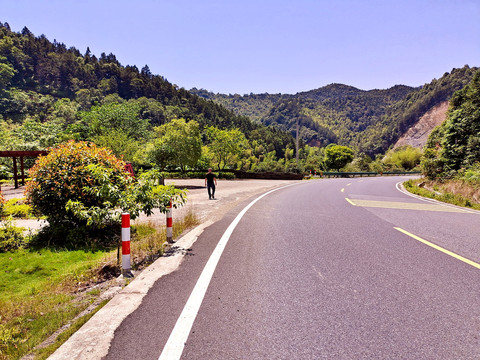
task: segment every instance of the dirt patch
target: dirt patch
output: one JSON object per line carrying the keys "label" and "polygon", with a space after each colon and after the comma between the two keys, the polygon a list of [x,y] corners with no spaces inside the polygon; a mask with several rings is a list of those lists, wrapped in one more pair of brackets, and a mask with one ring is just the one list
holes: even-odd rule
{"label": "dirt patch", "polygon": [[8,200],[15,198],[20,198],[24,197],[25,186],[20,186],[20,187],[16,189],[13,185],[2,185],[1,188],[1,192],[5,199]]}
{"label": "dirt patch", "polygon": [[449,101],[445,101],[435,106],[426,113],[411,127],[403,134],[394,146],[394,149],[401,146],[408,145],[418,148],[423,148],[427,141],[428,137],[434,128],[442,124],[446,118],[446,114],[449,106]]}

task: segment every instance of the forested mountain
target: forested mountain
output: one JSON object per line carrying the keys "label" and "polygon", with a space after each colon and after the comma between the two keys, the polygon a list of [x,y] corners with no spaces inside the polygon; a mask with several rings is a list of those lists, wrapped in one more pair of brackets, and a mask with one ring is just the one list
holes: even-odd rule
{"label": "forested mountain", "polygon": [[[261,162],[283,159],[285,168],[292,159],[297,128],[301,139],[310,146],[325,146],[331,143],[350,146],[357,151],[373,156],[384,152],[427,111],[437,104],[450,98],[455,91],[464,87],[471,79],[476,69],[466,66],[448,73],[419,88],[398,85],[386,90],[361,90],[347,85],[335,84],[293,95],[279,94],[222,95],[196,89],[189,91],[174,85],[161,76],[152,74],[147,65],[140,70],[135,66],[123,66],[114,55],[102,53],[98,58],[87,49],[83,54],[77,49],[55,41],[51,42],[44,35],[36,36],[25,27],[20,33],[11,31],[8,24],[0,24],[0,149],[41,149],[69,139],[93,141],[102,146],[108,146],[131,161],[143,163],[144,148],[152,145],[155,134],[152,128],[168,123],[173,119],[195,120],[199,124],[205,145],[208,140],[203,130],[211,126],[221,129],[241,129],[249,142],[250,151],[243,154],[250,159],[243,162],[237,157],[238,166],[254,168]],[[308,151],[302,153],[300,148],[300,156],[307,157]]]}
{"label": "forested mountain", "polygon": [[227,95],[210,93],[204,90],[191,89],[194,93],[223,105],[239,115],[247,115],[260,123],[271,124],[295,134],[297,119],[300,124],[300,133],[305,142],[312,145],[323,145],[333,142],[349,146],[359,151],[372,155],[385,152],[408,128],[414,124],[430,109],[443,101],[450,99],[454,92],[462,88],[470,81],[477,68],[471,68],[467,65],[460,69],[453,69],[451,73],[445,73],[441,78],[419,88],[398,85],[386,90],[374,90],[366,91],[342,84],[332,84],[318,89],[291,95],[273,94]]}
{"label": "forested mountain", "polygon": [[[140,70],[135,66],[124,66],[116,59],[115,55],[102,53],[98,58],[87,49],[83,54],[77,49],[56,41],[51,42],[44,35],[36,36],[25,27],[20,33],[13,32],[7,23],[0,23],[0,119],[13,128],[28,121],[34,123],[37,128],[54,122],[65,131],[72,131],[81,138],[85,133],[78,131],[86,117],[85,113],[92,109],[113,104],[128,104],[129,109],[137,113],[141,120],[146,120],[151,128],[168,122],[174,118],[183,118],[187,120],[196,120],[202,129],[208,126],[214,126],[220,129],[238,128],[251,140],[269,149],[274,149],[278,156],[282,157],[287,146],[293,147],[293,138],[287,133],[252,122],[248,117],[235,114],[224,107],[213,102],[202,98],[172,84],[161,76],[152,74],[147,65]],[[33,138],[29,147],[43,147],[51,144],[40,143]]]}

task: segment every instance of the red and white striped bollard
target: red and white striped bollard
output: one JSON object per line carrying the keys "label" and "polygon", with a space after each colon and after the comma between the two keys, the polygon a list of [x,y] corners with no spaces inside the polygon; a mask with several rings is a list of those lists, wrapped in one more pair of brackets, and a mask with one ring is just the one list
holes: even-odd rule
{"label": "red and white striped bollard", "polygon": [[133,276],[130,270],[130,261],[131,263],[130,254],[130,213],[122,213],[122,228],[121,232],[122,246],[122,275],[125,277],[129,277]]}
{"label": "red and white striped bollard", "polygon": [[173,228],[172,209],[172,203],[171,200],[168,207],[167,205],[166,222],[166,232],[167,242],[172,243],[173,241]]}

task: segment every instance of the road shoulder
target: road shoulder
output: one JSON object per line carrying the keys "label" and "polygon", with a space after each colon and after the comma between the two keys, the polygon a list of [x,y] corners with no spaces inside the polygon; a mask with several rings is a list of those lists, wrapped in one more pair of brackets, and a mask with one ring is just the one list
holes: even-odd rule
{"label": "road shoulder", "polygon": [[[204,230],[218,220],[240,203],[250,197],[284,185],[295,183],[299,181],[257,180],[219,181],[217,200],[209,201],[206,189],[202,186],[204,179],[194,179],[192,180],[177,180],[167,181],[167,185],[172,183],[181,188],[189,189],[187,206],[174,212],[174,217],[179,218],[192,211],[196,214],[202,223],[198,226],[176,241],[173,252],[168,256],[161,257],[135,277],[128,285],[121,290],[83,326],[49,357],[49,359],[100,359],[108,354],[108,350],[116,329],[128,315],[135,311],[142,302],[143,297],[158,279],[176,270],[181,264],[187,249],[189,249]],[[155,214],[149,221],[164,221],[165,214]],[[137,221],[147,221],[142,218]]]}

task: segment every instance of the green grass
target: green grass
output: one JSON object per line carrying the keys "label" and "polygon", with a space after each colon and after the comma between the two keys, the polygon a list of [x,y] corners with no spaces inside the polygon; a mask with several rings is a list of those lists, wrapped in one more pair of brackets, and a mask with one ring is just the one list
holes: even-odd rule
{"label": "green grass", "polygon": [[447,203],[455,205],[469,208],[477,210],[480,210],[480,204],[476,203],[471,199],[461,195],[455,194],[448,192],[436,193],[435,191],[441,190],[439,186],[433,186],[433,191],[417,186],[424,180],[420,179],[415,180],[411,179],[403,184],[406,189],[410,192],[421,196],[433,199]]}
{"label": "green grass", "polygon": [[45,249],[35,250],[31,250],[20,249],[17,251],[4,253],[0,253],[0,302],[12,297],[20,297],[35,294],[39,291],[35,289],[49,288],[53,284],[57,284],[70,278],[77,282],[85,279],[85,271],[95,265],[104,256],[104,252],[87,252],[79,250],[75,251],[57,251]]}
{"label": "green grass", "polygon": [[94,296],[88,296],[77,302],[72,290],[74,286],[88,280],[90,274],[88,270],[95,266],[105,255],[101,252],[67,251],[55,251],[43,249],[38,251],[29,251],[22,248],[14,252],[0,253],[0,359],[17,359],[34,348],[39,343],[78,314],[90,304]]}
{"label": "green grass", "polygon": [[103,300],[96,308],[93,312],[83,316],[77,320],[65,331],[60,334],[56,339],[54,343],[36,351],[34,351],[35,355],[35,360],[43,360],[48,358],[52,354],[67,340],[78,330],[105,305],[107,304],[109,300]]}
{"label": "green grass", "polygon": [[[35,347],[64,325],[68,323],[97,299],[101,291],[97,289],[83,292],[79,297],[77,290],[96,280],[99,268],[107,263],[113,267],[118,267],[116,250],[90,252],[81,250],[19,249],[11,252],[0,253],[0,360],[19,359],[26,354],[33,352],[40,358],[46,357],[65,341],[75,330],[62,334],[55,344],[37,351]],[[159,227],[141,223],[132,229],[132,257],[142,268],[163,253],[166,237],[164,225]],[[186,230],[198,224],[198,220],[191,212],[183,220],[174,223],[174,239]],[[78,323],[86,322],[89,318],[85,318]],[[137,264],[132,264],[133,269],[137,268]]]}

